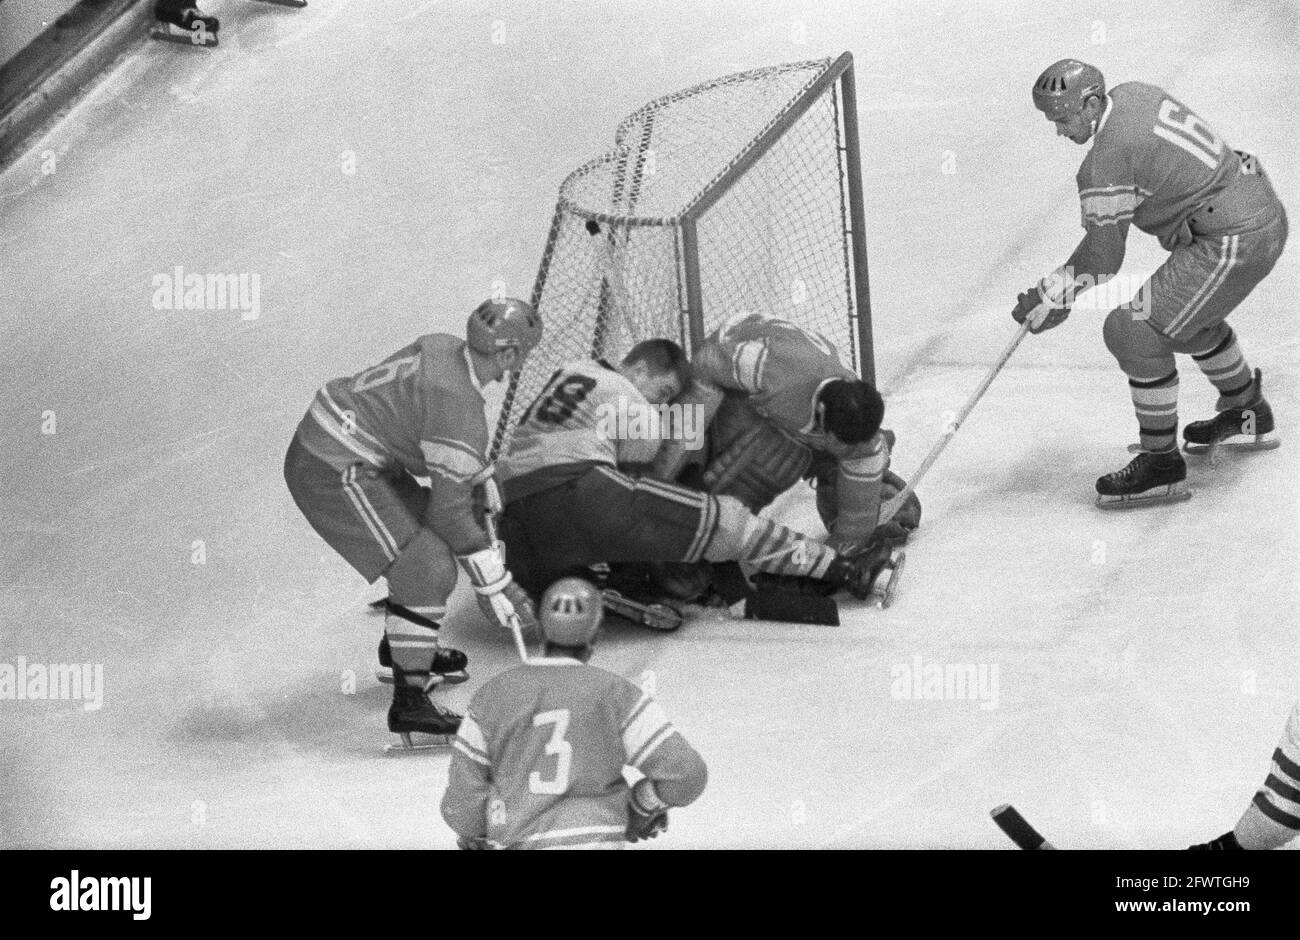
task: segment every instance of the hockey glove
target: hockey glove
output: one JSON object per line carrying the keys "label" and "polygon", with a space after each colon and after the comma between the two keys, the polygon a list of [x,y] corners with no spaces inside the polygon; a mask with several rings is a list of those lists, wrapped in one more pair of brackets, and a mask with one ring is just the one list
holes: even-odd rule
{"label": "hockey glove", "polygon": [[1058,271],[1046,276],[1037,285],[1018,295],[1016,307],[1012,311],[1013,319],[1018,323],[1030,322],[1030,333],[1038,334],[1064,323],[1070,312],[1070,305],[1064,300],[1070,283],[1064,274]]}
{"label": "hockey glove", "polygon": [[505,629],[511,629],[512,618],[518,617],[521,628],[533,627],[537,625],[532,603],[525,591],[517,585],[505,567],[502,552],[495,546],[468,555],[458,556],[458,560],[467,572],[473,584],[479,606],[488,619]]}
{"label": "hockey glove", "polygon": [[628,810],[628,823],[625,835],[627,841],[634,843],[641,840],[654,838],[668,827],[668,806],[659,797],[650,778],[642,778],[633,788],[629,797]]}
{"label": "hockey glove", "polygon": [[490,516],[494,518],[499,515],[503,507],[499,489],[493,475],[495,467],[490,465],[471,478],[473,514],[476,520],[482,525],[486,526],[485,517]]}

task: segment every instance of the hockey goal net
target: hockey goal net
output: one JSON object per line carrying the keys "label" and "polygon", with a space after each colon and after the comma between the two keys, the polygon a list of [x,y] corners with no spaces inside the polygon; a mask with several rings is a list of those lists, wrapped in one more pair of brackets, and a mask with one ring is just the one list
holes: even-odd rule
{"label": "hockey goal net", "polygon": [[672,337],[690,351],[733,314],[761,312],[821,333],[835,345],[843,362],[869,380],[874,379],[852,61],[846,52],[838,58],[785,64],[730,75],[654,100],[626,117],[616,129],[615,149],[581,166],[563,182],[532,296],[545,326],[545,335],[509,388],[494,441],[493,457],[500,455],[520,417],[561,363],[587,357],[618,361],[635,342],[652,337]]}

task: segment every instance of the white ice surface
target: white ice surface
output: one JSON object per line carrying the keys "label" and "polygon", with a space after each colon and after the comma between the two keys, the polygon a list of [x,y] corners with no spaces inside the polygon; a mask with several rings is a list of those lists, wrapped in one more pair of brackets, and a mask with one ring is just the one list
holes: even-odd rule
{"label": "white ice surface", "polygon": [[[145,42],[0,182],[0,662],[102,663],[106,688],[100,711],[65,702],[0,701],[0,846],[450,846],[454,840],[437,813],[448,757],[384,758],[386,691],[370,678],[380,626],[363,608],[376,593],[308,529],[281,482],[281,455],[315,388],[435,328],[453,329],[497,281],[526,296],[562,176],[608,146],[618,119],[650,98],[732,70],[853,50],[857,62],[878,365],[899,440],[894,467],[909,474],[1010,334],[1013,295],[1068,254],[1079,234],[1073,175],[1084,151],[1058,138],[1029,104],[1028,84],[1046,63],[1071,53],[1097,61],[1110,80],[1153,80],[1186,100],[1234,146],[1257,151],[1295,218],[1300,184],[1296,4],[1005,2],[738,3],[315,1],[302,13],[229,0],[208,0],[222,20],[221,47],[208,52]],[[846,603],[842,628],[705,622],[669,636],[612,628],[595,661],[634,677],[652,670],[662,702],[711,766],[710,788],[653,847],[1008,847],[986,811],[1011,800],[1060,846],[1179,848],[1230,828],[1260,782],[1300,683],[1297,631],[1298,277],[1294,242],[1272,275],[1232,317],[1250,360],[1264,368],[1285,445],[1274,452],[1191,466],[1192,501],[1173,507],[1104,515],[1090,505],[1093,478],[1124,463],[1136,430],[1123,378],[1100,340],[1101,310],[1079,310],[1062,329],[1026,341],[923,485],[924,515],[897,604],[884,614]],[[261,316],[153,310],[151,277],[173,269],[260,274]],[[997,705],[893,698],[891,667],[921,663],[997,666]],[[452,693],[456,705],[515,655],[457,596],[444,639],[469,653],[474,680]],[[1189,361],[1182,361],[1184,420],[1208,415],[1215,395]],[[1125,271],[1151,271],[1162,253],[1135,231]],[[783,519],[817,528],[803,493],[779,504]]]}

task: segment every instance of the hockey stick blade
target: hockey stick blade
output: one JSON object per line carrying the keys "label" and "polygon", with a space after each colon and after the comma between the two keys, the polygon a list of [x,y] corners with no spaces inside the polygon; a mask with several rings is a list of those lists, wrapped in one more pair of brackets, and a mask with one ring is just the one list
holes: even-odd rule
{"label": "hockey stick blade", "polygon": [[990,815],[994,821],[1011,840],[1022,850],[1051,850],[1056,848],[1044,839],[1011,804],[1002,804],[991,811]]}

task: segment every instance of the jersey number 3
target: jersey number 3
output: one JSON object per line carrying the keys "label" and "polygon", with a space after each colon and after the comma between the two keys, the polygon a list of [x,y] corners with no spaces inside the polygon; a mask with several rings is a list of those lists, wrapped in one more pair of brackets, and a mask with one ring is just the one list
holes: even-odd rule
{"label": "jersey number 3", "polygon": [[1159,107],[1158,122],[1152,129],[1154,134],[1184,150],[1213,170],[1217,168],[1224,146],[1222,141],[1207,124],[1190,111],[1182,108],[1170,99],[1164,99]]}
{"label": "jersey number 3", "polygon": [[542,728],[548,725],[552,726],[550,737],[545,746],[545,755],[556,757],[556,765],[554,777],[545,780],[538,771],[532,771],[529,776],[529,790],[536,794],[557,795],[565,793],[569,787],[572,756],[572,746],[565,738],[570,721],[570,709],[558,709],[535,714],[532,723],[534,727]]}

